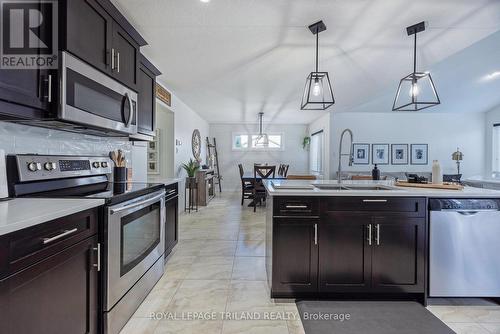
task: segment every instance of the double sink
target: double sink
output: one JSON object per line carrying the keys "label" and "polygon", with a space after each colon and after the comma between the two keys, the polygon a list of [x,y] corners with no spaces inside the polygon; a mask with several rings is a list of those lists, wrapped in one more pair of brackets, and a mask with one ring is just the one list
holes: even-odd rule
{"label": "double sink", "polygon": [[372,185],[340,184],[313,184],[314,187],[323,190],[334,190],[357,191],[381,191],[400,190],[397,188],[392,186],[378,185]]}

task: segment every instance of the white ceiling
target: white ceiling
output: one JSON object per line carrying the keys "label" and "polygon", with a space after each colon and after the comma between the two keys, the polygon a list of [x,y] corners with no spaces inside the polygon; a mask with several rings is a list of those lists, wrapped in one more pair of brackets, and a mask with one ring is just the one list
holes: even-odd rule
{"label": "white ceiling", "polygon": [[329,71],[337,103],[328,110],[346,111],[366,104],[384,94],[389,88],[395,92],[400,78],[411,72],[412,40],[406,35],[405,27],[421,21],[428,22],[427,30],[419,35],[419,68],[425,70],[477,42],[500,29],[500,0],[254,0],[213,0],[209,3],[203,3],[199,0],[114,0],[115,4],[136,27],[149,43],[142,51],[163,73],[160,80],[167,84],[181,99],[209,122],[255,122],[259,111],[265,111],[265,121],[279,123],[309,123],[323,114],[316,111],[300,111],[299,107],[306,76],[314,67],[314,37],[306,27],[322,18],[328,29],[320,34],[320,70]]}

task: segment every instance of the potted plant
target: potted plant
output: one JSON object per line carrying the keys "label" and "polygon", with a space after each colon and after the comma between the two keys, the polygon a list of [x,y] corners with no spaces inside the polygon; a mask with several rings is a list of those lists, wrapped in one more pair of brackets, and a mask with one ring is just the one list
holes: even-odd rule
{"label": "potted plant", "polygon": [[303,144],[302,142],[303,148],[304,150],[308,149],[310,144],[311,138],[308,136],[307,136],[303,138]]}
{"label": "potted plant", "polygon": [[192,185],[196,183],[195,175],[196,173],[199,169],[199,164],[195,161],[192,159],[190,159],[189,162],[182,164],[182,168],[186,171],[187,175],[186,182],[189,186],[189,188],[192,188]]}

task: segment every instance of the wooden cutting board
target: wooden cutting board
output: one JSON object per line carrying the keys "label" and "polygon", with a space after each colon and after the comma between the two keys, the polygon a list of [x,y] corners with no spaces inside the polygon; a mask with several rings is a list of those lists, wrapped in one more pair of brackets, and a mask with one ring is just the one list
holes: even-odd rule
{"label": "wooden cutting board", "polygon": [[395,183],[396,186],[405,187],[423,188],[434,189],[456,190],[461,190],[465,187],[463,186],[458,184],[452,183],[448,183],[446,182],[442,184],[422,183],[411,183],[404,181],[399,181]]}

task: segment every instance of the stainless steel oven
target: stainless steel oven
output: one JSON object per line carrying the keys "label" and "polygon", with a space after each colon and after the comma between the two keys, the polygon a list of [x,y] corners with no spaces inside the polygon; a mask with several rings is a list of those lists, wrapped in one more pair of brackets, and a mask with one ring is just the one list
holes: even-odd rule
{"label": "stainless steel oven", "polygon": [[138,97],[137,93],[105,74],[99,71],[67,52],[61,52],[60,94],[60,107],[57,112],[59,121],[74,123],[87,127],[102,129],[105,132],[113,132],[121,134],[136,134],[137,130],[136,119],[138,104]]}
{"label": "stainless steel oven", "polygon": [[107,207],[106,211],[107,217],[106,231],[105,236],[107,240],[106,263],[106,302],[105,319],[106,333],[118,333],[164,272],[164,265],[163,258],[165,243],[165,190],[154,192],[119,204]]}

